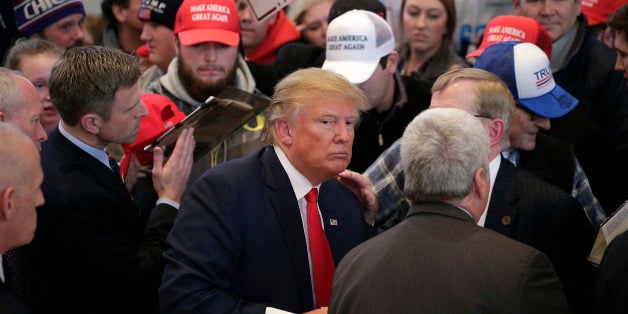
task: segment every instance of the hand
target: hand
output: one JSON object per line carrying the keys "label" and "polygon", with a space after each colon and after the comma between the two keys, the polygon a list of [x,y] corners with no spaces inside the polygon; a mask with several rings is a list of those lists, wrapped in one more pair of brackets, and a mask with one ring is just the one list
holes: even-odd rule
{"label": "hand", "polygon": [[362,174],[350,170],[346,170],[336,175],[336,180],[349,189],[359,198],[365,209],[364,213],[365,219],[371,226],[374,222],[379,208],[379,204],[371,183],[368,177]]}
{"label": "hand", "polygon": [[304,313],[305,314],[324,314],[328,313],[328,308],[326,307],[321,307],[323,308],[316,309],[312,311]]}
{"label": "hand", "polygon": [[137,159],[135,154],[131,154],[131,155],[127,172],[125,177],[124,180],[125,185],[128,191],[130,192],[137,181],[140,169],[140,164],[138,159]]}
{"label": "hand", "polygon": [[154,148],[154,164],[152,174],[154,187],[157,193],[160,198],[167,198],[179,203],[184,192],[187,186],[193,162],[193,154],[195,143],[193,133],[194,129],[191,128],[183,130],[179,136],[173,152],[164,166],[163,162],[164,158],[162,148],[158,147]]}

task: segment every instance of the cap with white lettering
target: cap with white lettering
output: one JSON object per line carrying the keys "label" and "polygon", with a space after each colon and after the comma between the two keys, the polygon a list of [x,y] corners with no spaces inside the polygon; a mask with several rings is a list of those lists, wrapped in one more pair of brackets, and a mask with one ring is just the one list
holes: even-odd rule
{"label": "cap with white lettering", "polygon": [[373,12],[362,10],[353,10],[343,14],[336,18],[327,26],[327,40],[326,59],[322,68],[342,75],[353,84],[361,84],[370,78],[378,65],[381,58],[391,53],[395,45],[395,41],[391,28],[385,20]]}
{"label": "cap with white lettering", "polygon": [[23,37],[28,37],[42,31],[47,27],[65,17],[78,13],[84,16],[85,12],[82,1],[78,0],[13,0],[13,8],[18,29]]}
{"label": "cap with white lettering", "polygon": [[239,42],[240,25],[237,8],[234,0],[184,0],[177,14],[175,23],[174,34],[178,35],[181,45],[188,46],[204,42],[218,42],[230,46],[238,46]]}
{"label": "cap with white lettering", "polygon": [[528,109],[543,117],[550,118],[558,118],[570,112],[579,103],[576,99],[555,83],[549,61],[546,55],[540,48],[533,44],[509,41],[496,43],[486,48],[475,63],[473,67],[488,71],[496,75],[505,82],[515,99]]}

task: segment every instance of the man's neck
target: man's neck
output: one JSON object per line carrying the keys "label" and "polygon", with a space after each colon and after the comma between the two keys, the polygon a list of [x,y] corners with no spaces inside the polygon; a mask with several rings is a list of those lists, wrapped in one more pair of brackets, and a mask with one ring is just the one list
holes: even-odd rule
{"label": "man's neck", "polygon": [[142,43],[140,39],[141,31],[138,31],[126,24],[118,24],[117,34],[118,44],[123,51],[132,55],[135,51]]}
{"label": "man's neck", "polygon": [[387,79],[387,84],[386,91],[383,98],[381,103],[376,106],[377,113],[381,113],[389,110],[393,105],[394,97],[395,93],[396,81],[394,74],[390,75],[388,81]]}
{"label": "man's neck", "polygon": [[97,149],[103,150],[109,144],[103,142],[95,135],[86,131],[78,124],[75,126],[70,126],[62,121],[61,122],[62,126],[65,131],[73,136],[85,144]]}

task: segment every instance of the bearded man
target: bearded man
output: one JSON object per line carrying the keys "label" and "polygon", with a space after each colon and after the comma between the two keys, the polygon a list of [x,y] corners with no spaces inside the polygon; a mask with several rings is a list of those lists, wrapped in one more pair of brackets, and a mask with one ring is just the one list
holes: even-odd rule
{"label": "bearded man", "polygon": [[[168,68],[167,73],[149,86],[148,91],[164,95],[171,99],[183,113],[188,114],[201,105],[208,97],[217,95],[228,87],[234,87],[250,93],[257,93],[255,82],[244,59],[238,52],[238,46],[240,39],[240,26],[236,4],[231,0],[213,0],[209,2],[196,0],[184,0],[177,13],[174,29],[175,38],[178,48],[177,57],[173,59]],[[263,117],[259,114],[239,129],[218,147],[214,148],[211,153],[196,162],[192,172],[192,181],[205,170],[220,162],[244,156],[264,146],[260,139],[264,123]]]}

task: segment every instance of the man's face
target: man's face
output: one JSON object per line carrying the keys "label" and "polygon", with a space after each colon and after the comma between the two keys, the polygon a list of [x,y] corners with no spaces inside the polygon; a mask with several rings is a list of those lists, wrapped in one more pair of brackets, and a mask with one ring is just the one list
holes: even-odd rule
{"label": "man's face", "polygon": [[188,46],[180,45],[178,61],[179,67],[179,77],[188,93],[197,101],[204,101],[210,96],[214,96],[226,88],[234,84],[236,67],[238,56],[238,48],[234,46],[230,46],[216,42],[204,42],[194,45]]}
{"label": "man's face", "polygon": [[364,92],[368,99],[368,110],[375,108],[383,103],[389,82],[393,77],[385,71],[379,64],[375,70],[371,77],[366,81],[356,85]]}
{"label": "man's face", "polygon": [[68,49],[74,47],[84,46],[85,30],[83,24],[85,16],[80,13],[75,13],[61,19],[45,28],[41,34],[43,38],[52,42],[61,49]]}
{"label": "man's face", "polygon": [[24,157],[25,162],[31,166],[24,168],[28,169],[25,178],[26,182],[16,189],[14,196],[14,200],[16,207],[13,226],[16,226],[15,234],[20,234],[15,240],[15,245],[20,246],[30,243],[33,238],[36,229],[37,221],[36,207],[40,206],[44,204],[44,198],[40,187],[43,180],[43,172],[40,165],[40,157],[38,152],[34,149],[29,149]]}
{"label": "man's face", "polygon": [[22,103],[19,110],[11,116],[6,115],[4,121],[11,122],[17,124],[34,142],[38,150],[41,150],[41,142],[46,141],[48,137],[41,124],[40,119],[43,112],[43,107],[39,99],[39,96],[35,87],[30,82],[23,78],[16,78],[16,81],[23,96]]}
{"label": "man's face", "polygon": [[57,110],[50,100],[49,89],[49,81],[51,73],[51,69],[54,64],[59,58],[59,56],[54,54],[39,54],[35,55],[25,55],[21,60],[19,69],[23,74],[36,88],[38,92],[40,101],[43,107],[43,113],[41,117],[41,123],[45,131],[47,132],[55,128],[61,118]]}
{"label": "man's face", "polygon": [[162,71],[166,72],[169,64],[177,54],[176,48],[177,49],[173,31],[166,26],[149,21],[145,21],[142,30],[140,38],[146,43],[149,50],[149,61],[153,64],[157,65]]}
{"label": "man's face", "polygon": [[581,0],[513,0],[516,14],[532,18],[538,21],[547,31],[554,42],[567,32],[575,23],[577,18],[581,13]]}
{"label": "man's face", "polygon": [[260,23],[256,19],[252,11],[247,2],[243,1],[238,1],[238,13],[240,21],[242,43],[245,54],[248,54],[256,49],[266,38],[270,27],[276,21],[276,15],[267,19]]}
{"label": "man's face", "polygon": [[534,150],[536,143],[536,136],[540,130],[549,130],[550,126],[550,119],[536,115],[521,105],[518,104],[515,109],[513,121],[509,137],[511,148],[518,150],[529,151]]}
{"label": "man's face", "polygon": [[129,88],[120,88],[116,93],[110,117],[107,121],[102,120],[99,130],[98,136],[104,146],[110,143],[129,144],[134,142],[140,129],[140,119],[148,114],[148,110],[140,98],[141,93],[138,82],[136,84]]}
{"label": "man's face", "polygon": [[[617,58],[615,66],[615,70],[623,72],[623,77],[628,79],[628,43],[625,39],[625,32],[617,32],[614,37],[613,43],[613,47],[617,54]],[[626,84],[628,85],[628,81]]]}
{"label": "man's face", "polygon": [[333,177],[337,174],[345,170],[351,158],[355,124],[359,114],[354,105],[345,99],[321,99],[320,102],[306,106],[292,121],[283,121],[277,125],[278,129],[285,125],[287,136],[281,139],[286,155],[292,164],[314,185],[321,183]]}
{"label": "man's face", "polygon": [[142,0],[130,0],[129,2],[129,6],[127,14],[127,19],[125,22],[138,32],[141,32],[143,27],[143,23],[139,18],[138,13],[142,3]]}

